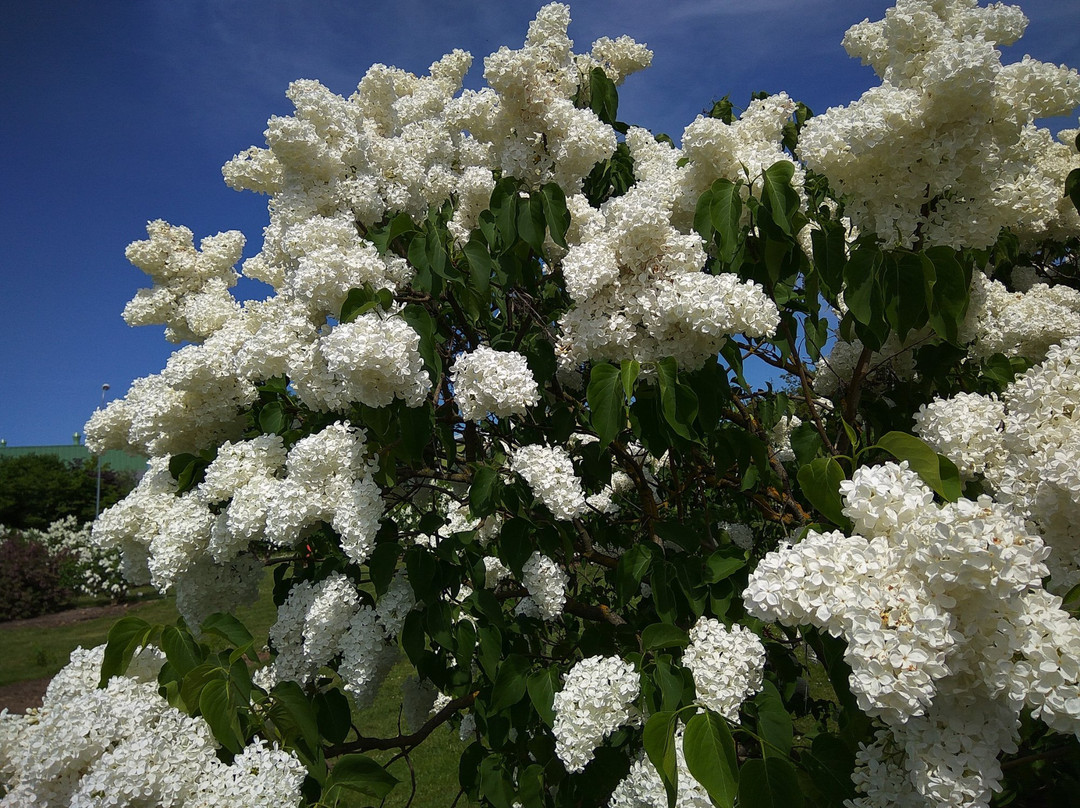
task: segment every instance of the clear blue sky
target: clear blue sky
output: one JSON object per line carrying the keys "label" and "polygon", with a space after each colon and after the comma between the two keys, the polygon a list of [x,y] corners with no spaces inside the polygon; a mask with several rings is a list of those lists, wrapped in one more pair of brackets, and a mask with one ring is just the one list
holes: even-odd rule
{"label": "clear blue sky", "polygon": [[[480,86],[483,57],[503,44],[519,48],[540,1],[400,0],[382,5],[351,0],[137,0],[10,0],[0,6],[0,437],[12,445],[67,443],[98,404],[102,383],[110,384],[109,398],[123,394],[134,378],[159,371],[172,349],[158,327],[131,329],[119,317],[124,305],[148,279],[123,258],[126,244],[145,237],[145,222],[159,218],[190,227],[197,238],[235,228],[248,235],[247,255],[257,252],[266,220],[265,198],[227,189],[219,166],[249,145],[262,145],[267,117],[292,111],[283,93],[293,78],[317,78],[334,91],[348,96],[370,64],[380,62],[420,73],[445,52],[460,46],[475,56],[467,85]],[[601,36],[631,35],[655,50],[654,67],[629,79],[621,93],[620,118],[676,137],[696,115],[724,94],[743,104],[754,90],[785,91],[817,111],[851,101],[876,82],[870,69],[847,57],[839,44],[846,27],[865,18],[880,19],[889,2],[872,0],[581,0],[571,4],[571,34],[580,52]],[[1080,67],[1080,4],[1072,0],[1037,0],[1021,4],[1031,21],[1026,37],[1006,52],[1010,62],[1027,53],[1038,59]],[[241,280],[240,295],[264,296],[266,287]]]}

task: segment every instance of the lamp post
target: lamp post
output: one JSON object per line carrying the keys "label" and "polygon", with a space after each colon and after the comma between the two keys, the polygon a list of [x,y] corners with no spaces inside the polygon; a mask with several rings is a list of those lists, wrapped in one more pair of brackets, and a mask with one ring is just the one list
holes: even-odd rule
{"label": "lamp post", "polygon": [[[97,459],[97,479],[95,509],[95,522],[98,517],[100,512],[101,487],[102,465],[102,454],[98,454]],[[105,394],[111,387],[106,383],[101,385],[101,400],[99,406],[99,410],[104,408]]]}

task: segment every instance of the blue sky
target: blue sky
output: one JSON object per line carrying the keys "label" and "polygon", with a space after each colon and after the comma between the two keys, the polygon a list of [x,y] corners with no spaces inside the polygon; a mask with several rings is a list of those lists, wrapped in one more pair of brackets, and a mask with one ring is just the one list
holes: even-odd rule
{"label": "blue sky", "polygon": [[[131,329],[119,317],[124,305],[148,279],[123,258],[126,244],[145,237],[145,222],[159,218],[190,227],[197,238],[235,228],[248,235],[247,255],[257,252],[266,220],[265,197],[231,191],[222,182],[219,166],[249,145],[261,145],[267,117],[291,112],[283,91],[294,78],[317,78],[334,91],[348,96],[371,63],[381,62],[419,73],[455,46],[471,51],[476,61],[465,83],[474,88],[482,83],[482,58],[503,44],[519,48],[540,2],[452,0],[401,0],[382,6],[351,0],[138,0],[9,0],[0,7],[0,338],[0,437],[10,445],[68,443],[99,403],[102,383],[110,384],[109,399],[123,394],[133,379],[160,370],[172,349],[159,327]],[[580,52],[601,36],[630,35],[654,49],[654,67],[629,79],[621,91],[620,119],[676,136],[696,115],[726,93],[739,105],[755,90],[785,91],[817,111],[853,100],[876,82],[870,69],[847,57],[839,44],[846,27],[865,18],[879,19],[890,3],[878,0],[581,0],[571,4],[571,34]],[[1025,37],[1006,52],[1008,62],[1027,54],[1046,61],[1080,66],[1080,3],[1062,0],[1021,3],[1031,22]],[[240,296],[264,296],[266,287],[241,280]]]}

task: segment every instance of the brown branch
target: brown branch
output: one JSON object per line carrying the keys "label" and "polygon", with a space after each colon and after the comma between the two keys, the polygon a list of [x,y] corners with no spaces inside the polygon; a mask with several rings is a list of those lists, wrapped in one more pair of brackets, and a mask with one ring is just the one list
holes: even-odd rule
{"label": "brown branch", "polygon": [[414,733],[390,738],[373,738],[358,736],[355,740],[335,746],[331,746],[327,751],[327,757],[334,757],[358,751],[400,749],[405,750],[414,748],[426,739],[435,729],[443,724],[457,712],[472,705],[475,701],[479,690],[451,701]]}

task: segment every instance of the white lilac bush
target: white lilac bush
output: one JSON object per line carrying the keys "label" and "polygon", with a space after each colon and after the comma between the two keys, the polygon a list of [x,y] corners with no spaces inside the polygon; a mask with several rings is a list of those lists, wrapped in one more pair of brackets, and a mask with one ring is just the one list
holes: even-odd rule
{"label": "white lilac bush", "polygon": [[[1080,782],[1080,533],[1080,157],[1075,129],[1053,137],[1038,121],[1080,106],[1080,74],[1027,57],[1007,64],[998,48],[1020,39],[1027,21],[1018,8],[969,0],[901,0],[880,21],[855,24],[843,44],[881,79],[858,100],[817,115],[785,94],[755,96],[739,115],[725,98],[673,140],[619,120],[617,86],[652,60],[648,48],[623,36],[574,52],[566,5],[542,7],[519,49],[502,48],[484,60],[484,88],[461,89],[472,56],[454,50],[420,76],[377,64],[345,98],[308,79],[288,87],[295,113],[268,121],[265,147],[250,147],[223,167],[228,185],[270,197],[262,246],[238,270],[274,288],[267,299],[240,303],[231,296],[244,237],[232,232],[203,238],[159,220],[127,256],[154,281],[123,312],[130,324],[159,324],[184,347],[86,425],[93,449],[135,449],[154,458],[138,489],[96,521],[93,541],[122,555],[127,578],[175,593],[186,623],[161,627],[125,618],[99,658],[78,657],[81,686],[60,687],[38,714],[0,717],[0,770],[8,804],[137,804],[136,792],[175,804],[332,804],[349,789],[376,801],[406,786],[367,753],[384,749],[404,757],[447,724],[464,739],[459,786],[470,801],[495,808],[593,806],[972,806],[1070,803]],[[400,734],[377,738],[358,719],[393,663],[411,665]],[[272,574],[278,613],[265,658],[230,612],[253,593]],[[743,375],[749,357],[774,368],[778,381],[756,390]],[[156,679],[129,660],[164,654]],[[149,753],[165,737],[192,754]],[[81,736],[78,719],[108,728]]]}

